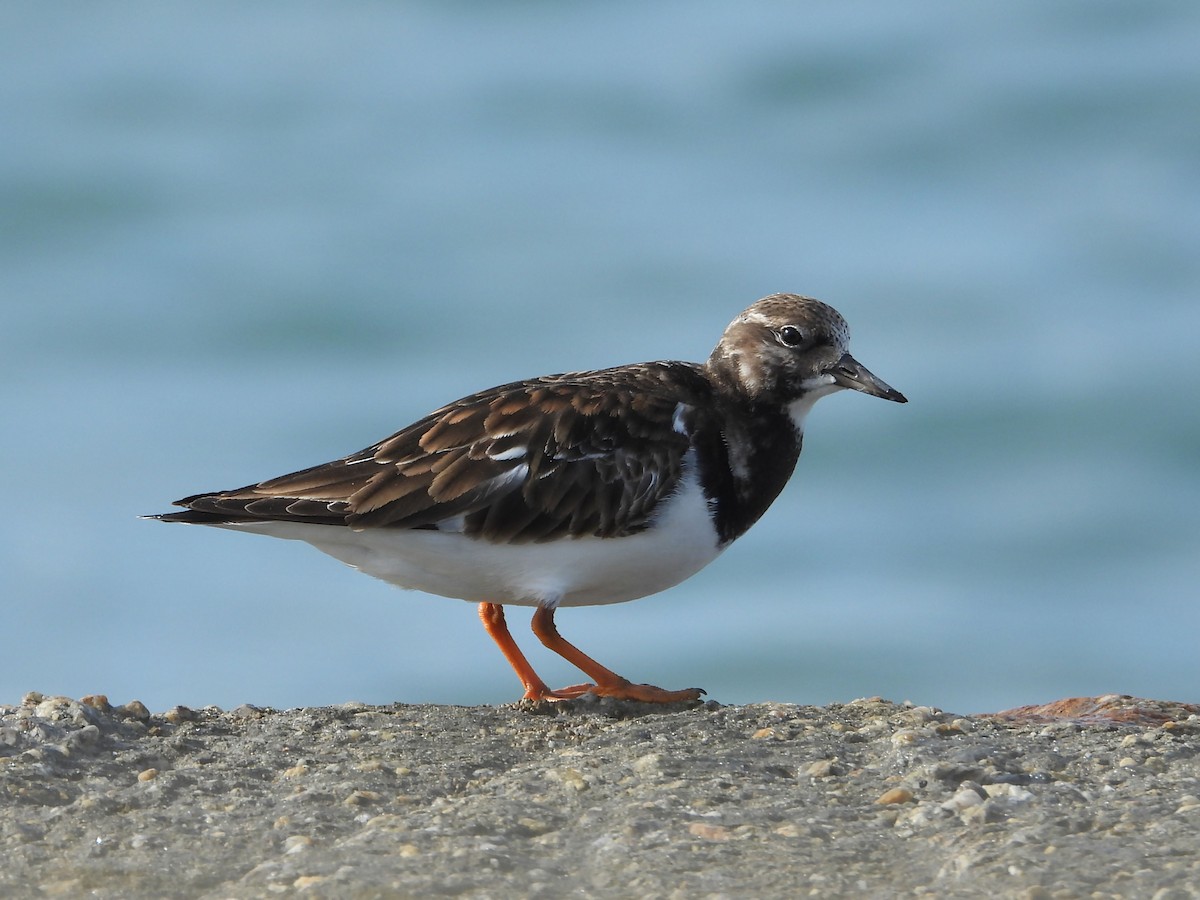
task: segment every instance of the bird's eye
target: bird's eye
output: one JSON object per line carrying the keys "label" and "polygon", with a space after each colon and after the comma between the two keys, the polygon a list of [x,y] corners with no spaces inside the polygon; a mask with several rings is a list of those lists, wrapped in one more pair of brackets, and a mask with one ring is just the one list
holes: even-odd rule
{"label": "bird's eye", "polygon": [[785,325],[777,331],[777,336],[780,342],[786,346],[793,347],[797,346],[804,342],[805,338],[804,331],[793,325]]}

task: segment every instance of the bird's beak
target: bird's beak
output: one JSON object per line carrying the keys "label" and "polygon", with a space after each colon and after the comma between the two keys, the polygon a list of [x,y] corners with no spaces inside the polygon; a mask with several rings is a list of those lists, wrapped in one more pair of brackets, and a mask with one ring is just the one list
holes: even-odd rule
{"label": "bird's beak", "polygon": [[907,402],[906,397],[874,375],[853,357],[847,352],[827,371],[836,384],[874,396],[901,403]]}

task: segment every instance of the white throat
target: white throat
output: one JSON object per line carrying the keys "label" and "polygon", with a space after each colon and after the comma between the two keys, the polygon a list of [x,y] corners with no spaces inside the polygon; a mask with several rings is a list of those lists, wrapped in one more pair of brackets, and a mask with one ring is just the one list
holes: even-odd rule
{"label": "white throat", "polygon": [[815,403],[823,397],[844,389],[842,385],[838,384],[830,374],[821,374],[805,380],[801,385],[806,391],[801,397],[788,405],[788,412],[798,433],[803,434],[805,420]]}

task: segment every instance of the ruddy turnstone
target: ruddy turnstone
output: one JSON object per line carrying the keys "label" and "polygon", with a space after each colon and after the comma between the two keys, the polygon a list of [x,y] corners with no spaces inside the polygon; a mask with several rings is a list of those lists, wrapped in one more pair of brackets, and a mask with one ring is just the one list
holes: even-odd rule
{"label": "ruddy turnstone", "polygon": [[[553,618],[558,607],[614,603],[640,598],[678,584],[711,562],[762,515],[790,478],[801,450],[805,418],[817,399],[846,388],[902,403],[906,398],[872,374],[848,352],[848,327],[838,311],[812,298],[777,293],[756,302],[732,321],[706,363],[660,361],[548,376],[493,387],[449,404],[364,450],[341,459],[233,490],[198,494],[176,502],[187,510],[155,516],[162,521],[210,525],[305,542],[362,571],[398,586],[478,603],[479,617],[523,683],[527,700],[561,700],[585,694],[662,703],[699,699],[702,689],[669,690],[630,682],[601,665],[560,636]],[[535,672],[507,630],[504,605],[534,606],[532,629],[541,642],[585,673],[592,682],[552,691]]]}

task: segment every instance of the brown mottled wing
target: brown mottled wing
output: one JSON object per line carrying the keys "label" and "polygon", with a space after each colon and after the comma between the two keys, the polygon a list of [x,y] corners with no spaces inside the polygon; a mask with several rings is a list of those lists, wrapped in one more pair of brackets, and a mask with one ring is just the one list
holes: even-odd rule
{"label": "brown mottled wing", "polygon": [[657,503],[672,493],[678,482],[689,439],[675,427],[680,404],[690,407],[702,401],[708,384],[695,366],[684,363],[654,363],[640,366],[548,377],[498,387],[450,404],[370,448],[346,458],[233,491],[190,497],[177,503],[194,512],[168,515],[182,521],[279,520],[367,527],[440,528],[503,541],[537,541],[569,535],[621,536],[644,529]]}

